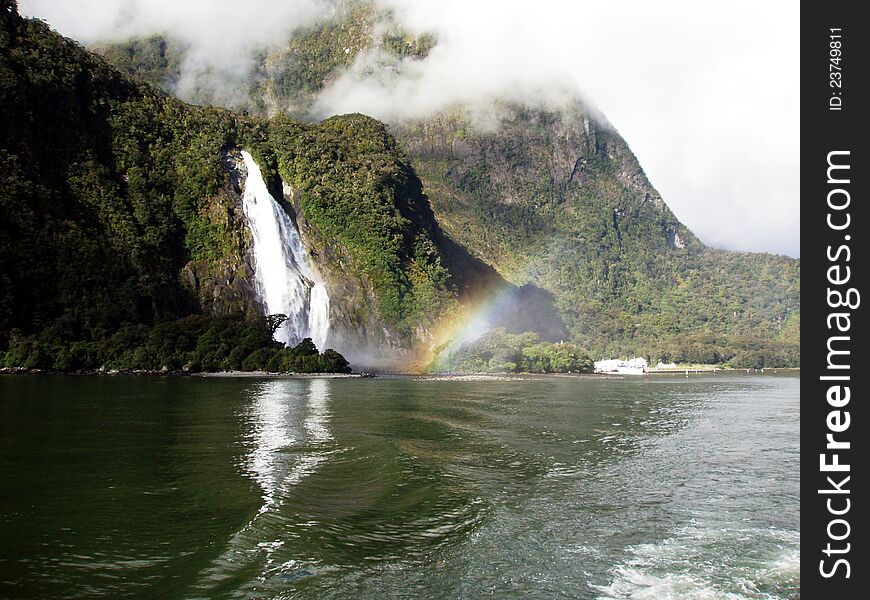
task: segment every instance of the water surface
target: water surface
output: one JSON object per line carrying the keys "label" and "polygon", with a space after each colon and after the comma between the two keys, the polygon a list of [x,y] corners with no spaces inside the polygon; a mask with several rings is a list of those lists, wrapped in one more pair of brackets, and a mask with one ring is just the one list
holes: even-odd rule
{"label": "water surface", "polygon": [[799,376],[718,375],[614,379],[572,378],[476,381],[424,379],[325,380],[0,376],[0,597],[369,598],[799,598]]}

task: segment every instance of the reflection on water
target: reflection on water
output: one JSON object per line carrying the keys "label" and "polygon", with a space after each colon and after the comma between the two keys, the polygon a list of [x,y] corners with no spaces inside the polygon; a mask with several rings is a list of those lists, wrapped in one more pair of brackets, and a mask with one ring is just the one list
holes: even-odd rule
{"label": "reflection on water", "polygon": [[[290,380],[276,380],[264,382],[254,390],[254,399],[245,418],[250,428],[246,441],[251,445],[243,469],[262,489],[263,505],[258,513],[267,512],[280,502],[284,492],[316,469],[325,458],[325,453],[318,451],[317,445],[333,440],[328,427],[329,414],[328,410],[329,388],[326,380],[316,379],[307,382],[307,390],[300,389],[306,384]],[[293,446],[306,448],[306,453],[292,454]]]}
{"label": "reflection on water", "polygon": [[248,597],[260,589],[266,574],[296,570],[296,561],[276,561],[275,554],[284,545],[289,525],[281,509],[296,485],[309,476],[327,459],[331,449],[327,444],[333,440],[329,427],[329,386],[326,380],[314,379],[309,381],[285,380],[270,380],[259,383],[252,392],[252,400],[242,416],[248,430],[243,439],[247,451],[240,469],[260,487],[262,504],[253,517],[229,539],[224,551],[203,574],[198,590],[206,596],[215,591]]}

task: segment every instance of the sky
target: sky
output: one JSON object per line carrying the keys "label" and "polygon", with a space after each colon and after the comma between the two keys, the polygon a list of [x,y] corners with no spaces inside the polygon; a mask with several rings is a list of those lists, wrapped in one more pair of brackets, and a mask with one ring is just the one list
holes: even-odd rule
{"label": "sky", "polygon": [[[439,42],[426,60],[393,73],[372,76],[378,57],[363,53],[354,67],[325,90],[318,103],[320,113],[362,112],[387,120],[422,116],[459,102],[474,104],[503,96],[541,99],[555,103],[578,93],[598,107],[629,143],[651,181],[680,220],[708,244],[720,248],[799,255],[799,2],[782,0],[608,0],[477,0],[376,0],[394,10],[397,20],[413,32],[434,32]],[[85,43],[164,31],[190,44],[187,71],[209,71],[229,103],[238,90],[232,82],[250,66],[250,54],[258,47],[281,42],[290,31],[330,14],[325,0],[51,0],[19,0],[22,13],[43,18],[62,33]],[[185,75],[179,92],[184,95]]]}

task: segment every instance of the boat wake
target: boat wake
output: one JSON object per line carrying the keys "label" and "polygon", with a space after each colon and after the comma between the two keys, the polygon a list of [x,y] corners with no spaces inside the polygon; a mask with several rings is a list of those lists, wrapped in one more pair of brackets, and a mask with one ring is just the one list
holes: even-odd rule
{"label": "boat wake", "polygon": [[628,559],[612,569],[612,581],[606,586],[598,587],[600,599],[637,600],[687,599],[692,600],[796,599],[800,597],[799,532],[773,529],[701,529],[695,526],[680,528],[674,536],[656,544],[643,544],[631,547]]}

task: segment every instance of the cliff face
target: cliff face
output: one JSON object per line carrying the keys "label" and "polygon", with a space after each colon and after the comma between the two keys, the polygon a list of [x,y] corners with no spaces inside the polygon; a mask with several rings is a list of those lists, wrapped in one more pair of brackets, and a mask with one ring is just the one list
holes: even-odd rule
{"label": "cliff face", "polygon": [[644,244],[649,252],[666,254],[675,249],[698,249],[702,245],[677,219],[648,180],[626,143],[602,116],[579,103],[555,110],[504,102],[493,104],[491,112],[497,122],[479,126],[461,109],[418,122],[398,124],[394,130],[424,182],[440,221],[461,241],[521,282],[530,260],[540,258],[542,237],[574,231],[576,240],[587,242],[603,236],[608,247]]}
{"label": "cliff face", "polygon": [[200,215],[212,228],[221,232],[226,248],[219,256],[203,256],[189,261],[181,268],[180,277],[183,287],[187,289],[204,312],[216,316],[243,314],[250,317],[262,314],[254,282],[255,263],[251,248],[251,237],[246,221],[242,205],[243,182],[246,175],[238,149],[223,151],[221,163],[228,176],[216,195],[202,199]]}
{"label": "cliff face", "polygon": [[341,349],[342,353],[358,368],[377,368],[400,369],[412,359],[415,333],[425,334],[425,330],[415,332],[399,331],[395,323],[382,316],[374,283],[364,272],[354,267],[355,261],[339,241],[324,236],[304,215],[300,207],[301,189],[285,184],[283,188],[283,199],[289,214],[293,215],[306,246],[310,251],[310,259],[323,278],[330,300],[330,346]]}

